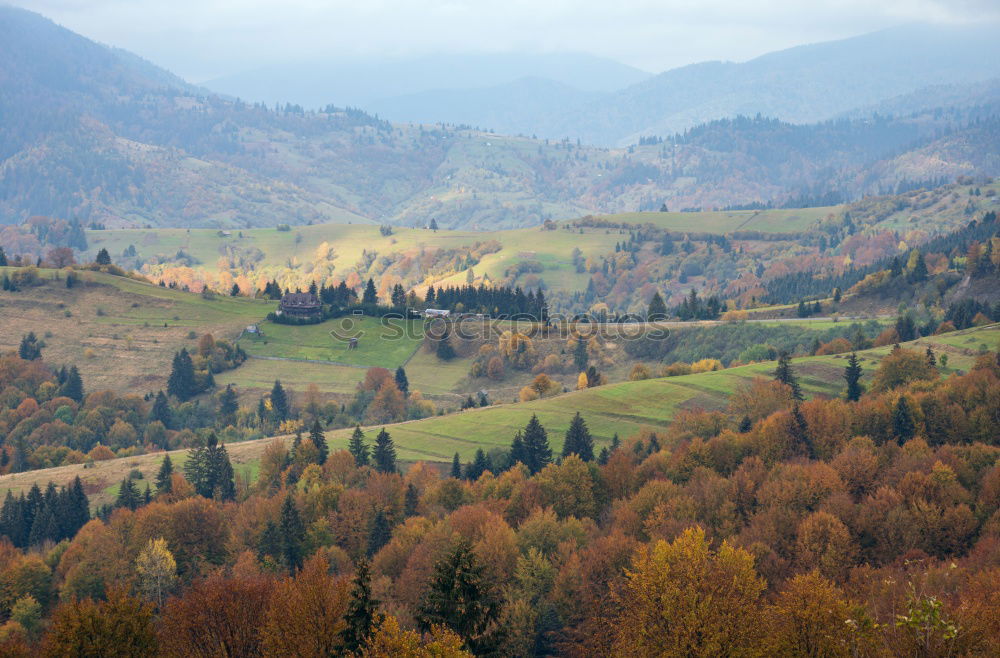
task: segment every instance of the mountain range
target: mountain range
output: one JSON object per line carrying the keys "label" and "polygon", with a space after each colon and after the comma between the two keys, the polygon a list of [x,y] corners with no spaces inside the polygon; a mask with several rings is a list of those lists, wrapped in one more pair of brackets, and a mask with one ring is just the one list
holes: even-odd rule
{"label": "mountain range", "polygon": [[[639,144],[615,148],[568,140],[512,136],[441,123],[447,116],[425,124],[394,123],[366,111],[330,105],[318,111],[242,101],[195,86],[127,52],[97,44],[28,11],[0,7],[0,224],[17,224],[32,215],[49,215],[109,226],[206,226],[227,228],[327,222],[367,222],[424,225],[434,218],[441,227],[494,229],[533,225],[545,220],[641,209],[715,207],[754,203],[782,204],[846,198],[965,176],[1000,175],[1000,83],[980,80],[999,62],[984,45],[974,67],[971,54],[942,56],[933,73],[914,77],[907,85],[947,82],[916,91],[886,84],[879,97],[874,82],[892,77],[877,59],[852,101],[823,79],[824,49],[786,50],[775,59],[790,62],[800,52],[797,85],[813,70],[817,90],[827,84],[829,120],[799,124],[773,116],[736,116],[755,102],[749,82],[734,90],[721,118],[691,126],[679,134],[635,128],[650,118],[667,127],[673,115],[625,105],[586,111],[608,101],[605,91],[584,91],[548,78],[520,78],[504,85],[506,97],[517,100],[517,113],[494,108],[482,124],[540,116],[553,103],[595,125],[612,125],[628,119],[630,132],[644,137]],[[624,88],[634,98],[653,98],[665,78],[678,88],[683,77],[691,78],[689,106],[723,90],[722,76],[696,93],[699,67],[714,71],[750,65],[691,66]],[[787,102],[797,121],[809,116],[808,104]],[[472,92],[456,93],[450,103],[457,111]]]}

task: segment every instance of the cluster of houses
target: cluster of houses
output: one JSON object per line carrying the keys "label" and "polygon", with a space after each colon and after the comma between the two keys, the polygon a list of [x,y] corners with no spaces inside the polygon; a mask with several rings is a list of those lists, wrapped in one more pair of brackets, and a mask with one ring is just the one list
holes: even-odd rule
{"label": "cluster of houses", "polygon": [[[315,294],[307,292],[295,292],[282,295],[279,306],[279,313],[288,316],[305,319],[317,319],[321,317],[322,311],[322,305],[320,300]],[[451,311],[444,309],[425,309],[422,315],[426,318],[447,318],[451,316]]]}

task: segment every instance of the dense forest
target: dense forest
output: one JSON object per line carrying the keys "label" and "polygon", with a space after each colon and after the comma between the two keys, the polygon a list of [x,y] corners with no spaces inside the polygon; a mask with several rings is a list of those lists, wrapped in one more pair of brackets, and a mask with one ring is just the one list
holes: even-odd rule
{"label": "dense forest", "polygon": [[[211,441],[181,470],[165,459],[151,494],[122,493],[113,508],[65,540],[31,533],[0,551],[0,581],[4,584],[2,641],[8,655],[99,653],[114,645],[129,655],[206,655],[206,647],[221,641],[241,655],[309,655],[354,652],[359,655],[800,655],[811,652],[831,656],[989,655],[997,653],[1000,448],[1000,353],[983,352],[970,372],[942,378],[931,355],[899,347],[883,359],[864,393],[849,358],[845,364],[846,398],[798,402],[794,361],[780,361],[774,379],[758,379],[735,391],[725,412],[683,411],[665,432],[623,437],[595,456],[583,409],[557,450],[537,418],[512,435],[507,457],[481,457],[446,474],[423,463],[400,470],[390,433],[355,432],[349,451],[328,452],[320,425],[290,448],[277,440],[265,453],[255,481],[234,480],[223,450]],[[21,500],[77,495],[51,491]],[[4,513],[26,503],[8,500]]]}

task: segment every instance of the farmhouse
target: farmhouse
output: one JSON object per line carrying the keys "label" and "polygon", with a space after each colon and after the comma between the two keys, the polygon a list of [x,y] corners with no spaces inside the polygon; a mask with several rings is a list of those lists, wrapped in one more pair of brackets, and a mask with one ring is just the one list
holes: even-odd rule
{"label": "farmhouse", "polygon": [[281,299],[279,307],[279,312],[289,316],[303,318],[312,318],[320,316],[321,308],[320,300],[313,293],[286,293]]}
{"label": "farmhouse", "polygon": [[448,318],[451,312],[450,310],[438,309],[425,309],[424,314],[425,318]]}

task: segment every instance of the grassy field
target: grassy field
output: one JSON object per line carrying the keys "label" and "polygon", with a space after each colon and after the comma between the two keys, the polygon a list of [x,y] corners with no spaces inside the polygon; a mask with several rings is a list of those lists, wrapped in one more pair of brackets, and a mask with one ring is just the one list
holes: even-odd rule
{"label": "grassy field", "polygon": [[792,233],[805,230],[831,213],[835,214],[842,210],[842,206],[812,208],[689,212],[642,212],[600,216],[608,221],[634,223],[638,224],[649,223],[668,230],[683,232],[703,232],[724,234],[739,231],[759,231],[767,233]]}
{"label": "grassy field", "polygon": [[[719,371],[678,377],[612,384],[525,403],[498,405],[389,426],[400,460],[448,462],[456,451],[466,461],[480,448],[508,447],[515,431],[524,426],[533,413],[537,415],[548,432],[553,451],[558,453],[572,416],[580,410],[600,447],[607,444],[616,432],[622,438],[646,428],[653,430],[665,428],[680,408],[723,409],[735,388],[757,377],[770,377],[775,363],[767,362]],[[100,462],[90,469],[77,465],[0,476],[0,495],[7,490],[22,492],[36,482],[43,485],[50,481],[63,485],[79,474],[96,504],[112,499],[118,482],[132,469],[139,469],[147,480],[155,475],[163,453]],[[948,374],[970,368],[983,344],[994,350],[1000,340],[1000,324],[920,339],[908,345],[919,350],[931,345],[939,354],[949,354]],[[842,392],[845,355],[799,358],[792,362],[806,395],[838,395]],[[272,438],[228,445],[236,471],[252,475],[264,449]],[[867,382],[879,361],[892,348],[884,347],[859,353]],[[327,431],[327,439],[334,450],[345,448],[351,430]],[[371,442],[378,427],[366,428],[367,439]],[[171,453],[175,463],[183,459],[184,450]]]}
{"label": "grassy field", "polygon": [[109,389],[121,392],[146,392],[164,388],[172,355],[182,347],[194,348],[196,340],[188,337],[192,331],[198,336],[210,332],[218,338],[235,339],[246,325],[260,320],[276,305],[271,302],[217,296],[207,299],[202,296],[101,273],[80,272],[84,284],[66,289],[61,271],[39,270],[45,283],[16,292],[0,291],[0,350],[15,349],[23,334],[32,331],[45,342],[43,357],[50,364],[77,364],[89,391]]}
{"label": "grassy field", "polygon": [[[350,365],[395,368],[405,362],[420,344],[423,338],[423,324],[421,320],[383,319],[364,317],[346,316],[317,324],[296,326],[267,322],[259,324],[264,336],[245,335],[239,342],[247,353],[255,356],[324,361]],[[357,348],[349,349],[349,338],[358,338]]]}

